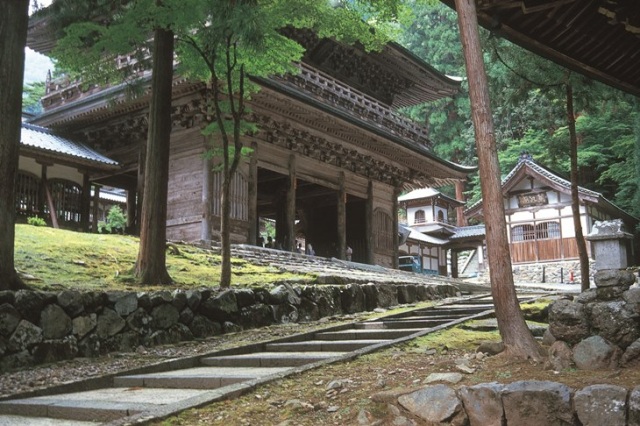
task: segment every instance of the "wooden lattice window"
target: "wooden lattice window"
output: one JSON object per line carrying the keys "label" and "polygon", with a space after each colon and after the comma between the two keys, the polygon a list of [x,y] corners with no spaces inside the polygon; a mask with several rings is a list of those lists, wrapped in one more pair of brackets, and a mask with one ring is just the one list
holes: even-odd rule
{"label": "wooden lattice window", "polygon": [[535,227],[530,224],[526,224],[522,225],[518,225],[511,228],[511,241],[514,242],[533,240],[535,239]]}
{"label": "wooden lattice window", "polygon": [[16,212],[20,215],[26,215],[30,216],[36,214],[39,210],[39,196],[41,181],[36,175],[30,173],[19,171],[16,182]]}
{"label": "wooden lattice window", "polygon": [[547,222],[540,223],[536,225],[536,235],[537,239],[553,239],[560,238],[560,228],[559,223],[555,221]]}
{"label": "wooden lattice window", "polygon": [[439,210],[437,214],[437,218],[438,222],[443,223],[445,222],[444,214],[442,210]]}
{"label": "wooden lattice window", "polygon": [[[248,220],[248,180],[240,173],[236,172],[232,179],[230,191],[230,198],[231,202],[230,217],[237,220]],[[216,217],[221,215],[221,200],[223,176],[222,172],[216,172],[213,176],[213,213]]]}
{"label": "wooden lattice window", "polygon": [[414,219],[414,223],[419,224],[417,223],[422,223],[426,222],[425,214],[424,210],[418,210],[415,212]]}
{"label": "wooden lattice window", "polygon": [[380,209],[375,209],[373,220],[374,244],[374,249],[385,251],[393,250],[393,222],[390,215]]}
{"label": "wooden lattice window", "polygon": [[57,218],[62,221],[70,223],[81,223],[81,214],[82,188],[76,183],[71,181],[60,179],[53,179],[49,181],[51,195],[55,206]]}

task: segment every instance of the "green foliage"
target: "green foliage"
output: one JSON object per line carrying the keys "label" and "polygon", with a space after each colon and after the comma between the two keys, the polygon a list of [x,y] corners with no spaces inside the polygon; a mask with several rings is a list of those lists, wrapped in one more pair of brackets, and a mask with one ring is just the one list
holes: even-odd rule
{"label": "green foliage", "polygon": [[125,229],[127,221],[126,216],[120,207],[114,204],[109,210],[108,214],[105,222],[98,222],[98,232],[103,233],[123,233]]}
{"label": "green foliage", "polygon": [[36,115],[40,114],[42,111],[42,106],[39,100],[45,95],[45,82],[34,82],[25,84],[23,88],[22,107],[24,112]]}
{"label": "green foliage", "polygon": [[42,218],[41,217],[33,216],[34,217],[29,217],[27,218],[27,222],[28,224],[33,226],[42,227],[47,226],[47,225],[46,221]]}

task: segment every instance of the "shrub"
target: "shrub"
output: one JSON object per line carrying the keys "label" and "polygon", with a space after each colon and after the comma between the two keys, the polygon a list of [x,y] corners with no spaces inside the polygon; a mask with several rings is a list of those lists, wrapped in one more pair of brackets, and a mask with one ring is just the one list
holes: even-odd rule
{"label": "shrub", "polygon": [[103,232],[114,233],[123,233],[126,225],[127,220],[125,215],[120,207],[115,205],[110,208],[105,222],[98,222],[98,232],[103,233]]}
{"label": "shrub", "polygon": [[42,218],[35,216],[31,217],[29,217],[27,218],[27,222],[29,225],[38,226],[47,226],[47,225],[46,221]]}

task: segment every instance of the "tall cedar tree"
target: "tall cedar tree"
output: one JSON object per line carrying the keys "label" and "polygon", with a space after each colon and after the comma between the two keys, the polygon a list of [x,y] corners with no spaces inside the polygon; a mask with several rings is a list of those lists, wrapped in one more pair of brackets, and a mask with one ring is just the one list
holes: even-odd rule
{"label": "tall cedar tree", "polygon": [[0,290],[15,290],[26,287],[16,272],[14,260],[15,221],[16,217],[15,198],[15,184],[18,166],[21,125],[22,93],[28,18],[29,0],[12,0],[3,3],[2,10],[0,14]]}
{"label": "tall cedar tree", "polygon": [[492,292],[499,329],[505,348],[505,355],[521,358],[527,358],[540,361],[544,358],[544,350],[535,340],[525,321],[519,305],[514,286],[511,261],[506,231],[506,224],[499,169],[487,81],[479,36],[475,0],[455,0],[469,86],[473,121],[476,134],[476,146],[479,162],[479,169],[486,223],[486,237]]}

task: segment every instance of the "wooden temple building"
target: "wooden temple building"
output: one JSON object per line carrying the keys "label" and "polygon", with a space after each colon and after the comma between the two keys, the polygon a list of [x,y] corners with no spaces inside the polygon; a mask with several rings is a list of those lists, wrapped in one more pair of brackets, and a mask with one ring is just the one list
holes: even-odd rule
{"label": "wooden temple building", "polygon": [[[397,44],[391,42],[381,52],[369,52],[328,39],[319,39],[312,31],[294,31],[287,33],[307,49],[298,74],[255,80],[263,87],[251,100],[251,119],[260,128],[256,134],[244,136],[244,145],[254,149],[239,167],[232,184],[232,242],[256,244],[261,219],[275,220],[276,240],[284,249],[293,250],[298,238],[312,244],[317,255],[344,258],[347,245],[353,249],[353,261],[395,267],[398,255],[398,195],[404,190],[428,186],[440,186],[465,180],[474,169],[445,161],[434,154],[426,129],[398,114],[397,109],[455,95],[460,83],[443,75]],[[119,164],[119,169],[90,172],[88,178],[93,186],[105,185],[126,189],[128,196],[128,219],[135,228],[144,170],[143,163],[147,134],[149,93],[131,100],[126,95],[126,86],[86,87],[77,82],[49,80],[43,101],[44,113],[33,119],[33,123],[76,138]],[[215,239],[219,228],[221,176],[203,156],[211,143],[202,133],[205,117],[206,86],[177,76],[174,80],[167,228],[167,237],[172,240],[195,241]],[[28,45],[45,55],[53,46],[45,21],[31,21]],[[122,65],[130,63],[130,58],[120,58]],[[140,77],[149,81],[149,72],[145,71]]]}

